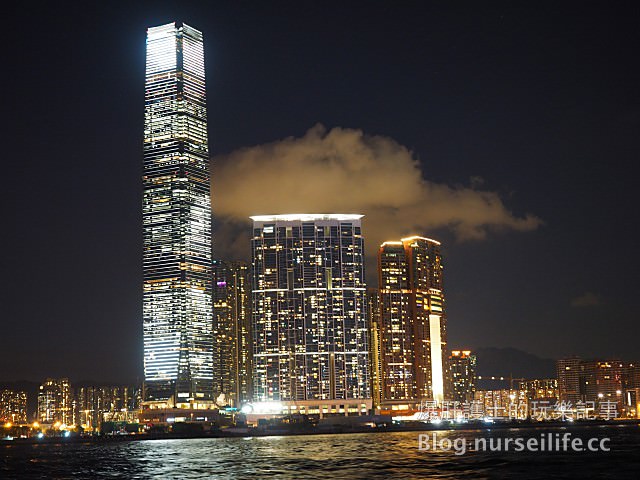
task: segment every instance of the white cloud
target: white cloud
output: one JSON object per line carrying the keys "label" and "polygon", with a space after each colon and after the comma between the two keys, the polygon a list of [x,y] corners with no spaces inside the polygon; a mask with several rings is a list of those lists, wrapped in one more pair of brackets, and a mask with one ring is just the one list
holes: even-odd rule
{"label": "white cloud", "polygon": [[532,214],[519,218],[509,211],[497,193],[478,189],[479,181],[473,182],[476,187],[455,187],[430,181],[423,178],[418,161],[408,149],[388,137],[367,135],[356,129],[334,128],[328,131],[322,125],[316,125],[299,138],[289,137],[279,141],[242,149],[213,159],[212,173],[212,204],[217,226],[215,247],[217,256],[237,254],[248,249],[248,216],[259,214],[298,213],[364,213],[363,227],[368,253],[372,255],[382,241],[412,234],[430,235],[433,230],[447,228],[453,231],[459,240],[484,239],[490,230],[507,230],[528,231],[537,228],[542,222]]}

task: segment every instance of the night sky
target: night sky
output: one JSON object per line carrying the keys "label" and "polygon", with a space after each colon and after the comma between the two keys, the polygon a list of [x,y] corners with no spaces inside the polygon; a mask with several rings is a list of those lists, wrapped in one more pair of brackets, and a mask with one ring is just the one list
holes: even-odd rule
{"label": "night sky", "polygon": [[[278,171],[278,146],[304,143],[314,125],[322,143],[331,135],[360,134],[368,146],[377,138],[402,150],[403,159],[416,161],[426,185],[446,190],[443,211],[462,191],[473,197],[469,209],[452,202],[450,216],[429,224],[435,212],[428,193],[424,198],[426,219],[414,222],[432,229],[412,232],[443,241],[450,347],[514,347],[549,359],[569,355],[639,359],[637,205],[632,161],[638,162],[640,125],[639,10],[632,2],[602,2],[595,8],[584,2],[441,2],[413,8],[410,2],[262,2],[203,2],[198,3],[88,2],[22,2],[5,16],[2,167],[3,197],[0,378],[4,380],[41,380],[46,376],[70,376],[72,380],[131,381],[142,376],[142,273],[141,180],[146,28],[182,19],[205,35],[210,149],[214,158],[213,205],[216,227],[214,256],[242,257],[243,247],[228,234],[223,214],[248,198],[238,198],[238,190],[256,180],[250,171],[231,177],[249,147],[256,147],[261,167]],[[486,194],[497,200],[504,218],[492,223],[479,220],[473,235],[464,234],[476,201]],[[365,239],[392,233],[394,224],[367,236],[367,217],[374,218],[387,199],[370,200],[363,224]],[[398,239],[413,221],[398,209]],[[216,185],[216,168],[226,172],[229,187]],[[256,185],[254,195],[269,197],[272,187]],[[377,244],[366,242],[368,257],[375,255]],[[358,175],[351,176],[351,189],[359,193]],[[305,202],[292,197],[290,214]]]}

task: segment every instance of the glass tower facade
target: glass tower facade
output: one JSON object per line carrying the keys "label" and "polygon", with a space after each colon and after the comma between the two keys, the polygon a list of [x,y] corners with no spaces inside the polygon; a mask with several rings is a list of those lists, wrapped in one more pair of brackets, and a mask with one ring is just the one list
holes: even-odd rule
{"label": "glass tower facade", "polygon": [[145,401],[167,401],[172,405],[212,400],[213,381],[211,206],[205,87],[203,36],[200,32],[182,23],[177,22],[148,29],[146,62],[143,181],[143,312]]}
{"label": "glass tower facade", "polygon": [[378,258],[380,321],[380,335],[382,366],[382,401],[421,401],[428,400],[443,401],[445,394],[446,350],[446,321],[442,284],[443,268],[439,242],[423,237],[414,236],[397,241],[386,242],[380,247]]}
{"label": "glass tower facade", "polygon": [[295,401],[370,398],[367,339],[368,333],[366,287],[364,277],[364,242],[361,230],[361,215],[275,215],[253,217],[252,260],[252,301],[254,401]]}

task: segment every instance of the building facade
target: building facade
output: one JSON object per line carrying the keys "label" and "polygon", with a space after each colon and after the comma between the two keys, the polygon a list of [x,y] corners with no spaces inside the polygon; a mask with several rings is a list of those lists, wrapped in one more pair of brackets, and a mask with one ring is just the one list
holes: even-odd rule
{"label": "building facade", "polygon": [[38,401],[38,420],[40,423],[51,424],[58,422],[62,424],[71,425],[75,424],[73,393],[70,382],[67,378],[62,378],[58,379],[48,378],[39,386]]}
{"label": "building facade", "polygon": [[584,388],[581,387],[581,378],[583,375],[581,372],[582,359],[578,357],[570,357],[562,359],[556,361],[556,368],[558,383],[558,395],[560,401],[569,402],[574,404],[581,400],[584,400]]}
{"label": "building facade", "polygon": [[210,182],[206,106],[203,38],[201,32],[177,22],[148,29],[146,56],[143,185],[143,313],[145,400],[175,406],[211,402],[213,390],[212,278]]}
{"label": "building facade", "polygon": [[518,381],[517,386],[518,390],[526,392],[526,396],[530,404],[532,401],[548,401],[551,403],[559,400],[558,383],[557,379],[523,379]]}
{"label": "building facade", "polygon": [[252,343],[251,338],[251,302],[250,269],[248,264],[241,262],[226,262],[215,260],[213,264],[213,324],[214,346],[214,396],[220,406],[228,405],[238,407],[251,400],[252,387],[251,376]]}
{"label": "building facade", "polygon": [[558,395],[560,400],[569,403],[573,406],[587,402],[595,405],[595,409],[607,409],[615,416],[637,416],[637,402],[633,386],[635,382],[633,363],[626,363],[617,359],[603,360],[587,360],[576,357],[562,359],[557,361],[558,384]]}
{"label": "building facade", "polygon": [[619,360],[590,360],[581,362],[581,383],[584,400],[600,402],[607,401],[616,403],[616,412],[621,412],[623,404],[623,380],[624,363]]}
{"label": "building facade", "polygon": [[380,306],[382,373],[382,402],[419,402],[424,400],[443,401],[445,397],[445,375],[447,375],[446,320],[443,289],[443,267],[439,242],[417,235],[397,241],[386,242],[381,245],[378,255],[378,267]]}
{"label": "building facade", "polygon": [[8,422],[14,424],[22,424],[27,423],[28,419],[27,408],[27,393],[23,391],[19,391],[8,389],[0,390],[0,422],[4,423]]}
{"label": "building facade", "polygon": [[76,411],[75,416],[77,423],[86,431],[99,431],[104,421],[134,421],[137,417],[138,410],[141,403],[141,392],[139,387],[131,386],[105,386],[83,385],[75,388],[75,405]]}
{"label": "building facade", "polygon": [[252,260],[253,402],[300,402],[341,399],[369,399],[370,406],[371,391],[369,380],[367,306],[364,270],[364,241],[361,229],[361,215],[278,215],[253,217]]}
{"label": "building facade", "polygon": [[379,291],[376,287],[367,289],[368,307],[369,329],[369,351],[370,375],[371,389],[373,402],[376,407],[380,405],[382,400],[382,367],[380,317]]}
{"label": "building facade", "polygon": [[493,419],[518,419],[522,420],[529,417],[531,406],[524,390],[510,389],[502,389],[498,390],[477,390],[474,394],[475,412],[479,412],[483,416],[487,416]]}
{"label": "building facade", "polygon": [[452,400],[462,403],[473,401],[476,389],[476,375],[477,361],[476,356],[472,354],[470,350],[452,350],[449,359],[449,376],[451,383]]}

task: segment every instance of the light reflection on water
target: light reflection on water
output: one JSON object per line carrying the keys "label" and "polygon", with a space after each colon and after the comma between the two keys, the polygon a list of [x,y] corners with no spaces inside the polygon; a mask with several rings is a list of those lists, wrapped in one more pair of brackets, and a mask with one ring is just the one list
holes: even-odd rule
{"label": "light reflection on water", "polygon": [[[640,432],[638,427],[612,428],[584,428],[572,430],[573,434],[584,438],[609,436],[611,440],[611,452],[579,453],[470,452],[458,457],[453,451],[438,451],[420,452],[417,447],[418,432],[324,435],[236,438],[184,439],[131,441],[101,444],[33,445],[0,445],[0,478],[129,478],[133,479],[268,478],[288,479],[395,478],[412,479],[435,478],[516,478],[520,480],[530,478],[640,478]],[[542,432],[536,429],[494,430],[488,431],[439,431],[436,439],[465,437],[470,443],[476,437],[539,437]],[[562,432],[567,430],[549,429],[553,432]]]}

